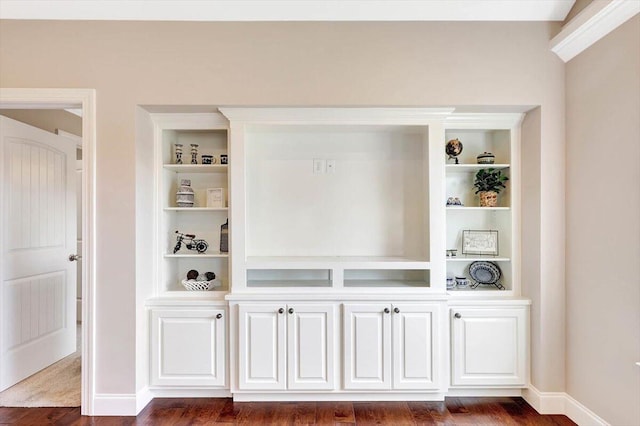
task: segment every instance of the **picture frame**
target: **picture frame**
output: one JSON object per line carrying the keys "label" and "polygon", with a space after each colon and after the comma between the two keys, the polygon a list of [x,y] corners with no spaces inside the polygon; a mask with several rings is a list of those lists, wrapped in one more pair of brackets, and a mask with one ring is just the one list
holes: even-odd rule
{"label": "picture frame", "polygon": [[479,255],[498,256],[499,252],[498,241],[498,230],[463,230],[462,241],[462,255]]}
{"label": "picture frame", "polygon": [[225,188],[206,188],[206,206],[209,208],[221,208],[225,207]]}

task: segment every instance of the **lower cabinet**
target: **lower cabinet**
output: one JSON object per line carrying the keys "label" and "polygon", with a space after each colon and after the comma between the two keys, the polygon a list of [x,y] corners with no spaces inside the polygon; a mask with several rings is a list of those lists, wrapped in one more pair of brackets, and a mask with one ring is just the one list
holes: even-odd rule
{"label": "lower cabinet", "polygon": [[335,327],[336,306],[332,304],[296,304],[239,304],[238,308],[239,320],[238,324],[239,340],[238,345],[239,379],[238,386],[239,390],[332,390],[336,388],[335,373]]}
{"label": "lower cabinet", "polygon": [[151,373],[150,382],[152,386],[226,386],[226,308],[197,310],[193,309],[186,310],[168,309],[151,309]]}
{"label": "lower cabinet", "polygon": [[343,330],[344,346],[344,389],[349,390],[437,390],[441,388],[439,355],[441,326],[440,320],[442,309],[439,304],[413,304],[360,303],[356,304],[344,304]]}
{"label": "lower cabinet", "polygon": [[519,387],[527,385],[528,329],[529,310],[526,306],[519,307],[463,307],[451,309],[452,355],[451,386],[478,387],[506,386]]}

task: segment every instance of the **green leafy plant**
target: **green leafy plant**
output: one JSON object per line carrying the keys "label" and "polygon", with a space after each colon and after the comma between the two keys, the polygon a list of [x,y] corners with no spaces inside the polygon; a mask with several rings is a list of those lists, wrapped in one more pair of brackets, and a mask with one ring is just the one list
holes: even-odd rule
{"label": "green leafy plant", "polygon": [[497,193],[506,188],[505,183],[509,178],[500,171],[493,168],[486,169],[480,169],[475,176],[474,186],[478,189],[474,192],[477,194],[483,191],[493,191]]}

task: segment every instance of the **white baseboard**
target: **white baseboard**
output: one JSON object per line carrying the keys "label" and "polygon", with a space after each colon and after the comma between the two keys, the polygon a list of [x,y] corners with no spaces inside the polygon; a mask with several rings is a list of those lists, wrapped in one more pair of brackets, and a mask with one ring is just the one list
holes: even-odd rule
{"label": "white baseboard", "polygon": [[93,403],[93,412],[89,415],[94,416],[136,416],[138,412],[137,409],[137,398],[136,394],[96,394]]}
{"label": "white baseboard", "polygon": [[608,426],[611,425],[569,395],[566,395],[565,410],[565,414],[572,420],[579,425]]}
{"label": "white baseboard", "polygon": [[542,392],[531,385],[529,388],[524,390],[522,394],[523,398],[540,414],[556,414],[565,415],[580,426],[611,426],[607,422],[598,416],[586,407],[564,392]]}
{"label": "white baseboard", "polygon": [[444,393],[399,393],[391,392],[369,393],[328,392],[324,393],[305,393],[283,392],[266,392],[262,393],[244,392],[238,392],[233,394],[233,400],[236,402],[253,402],[276,401],[444,401]]}
{"label": "white baseboard", "polygon": [[170,388],[152,387],[148,389],[153,399],[154,398],[230,398],[232,395],[228,389],[208,389],[186,388]]}
{"label": "white baseboard", "polygon": [[534,408],[541,414],[565,414],[565,403],[566,393],[562,392],[541,392],[536,388],[531,386],[523,391],[523,398]]}
{"label": "white baseboard", "polygon": [[137,392],[136,397],[136,415],[140,413],[149,403],[154,397],[154,394],[150,391],[148,387],[146,387]]}
{"label": "white baseboard", "polygon": [[447,397],[515,397],[522,396],[523,389],[517,388],[492,389],[472,388],[449,388],[445,395]]}

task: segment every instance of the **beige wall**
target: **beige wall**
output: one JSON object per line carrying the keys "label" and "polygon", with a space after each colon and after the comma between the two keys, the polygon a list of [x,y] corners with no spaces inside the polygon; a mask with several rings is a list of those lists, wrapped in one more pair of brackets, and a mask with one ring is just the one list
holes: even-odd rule
{"label": "beige wall", "polygon": [[634,365],[640,357],[640,14],[629,21],[567,63],[567,244],[566,248],[567,322],[567,393],[613,425],[640,425],[640,367]]}
{"label": "beige wall", "polygon": [[63,110],[17,110],[1,109],[0,114],[13,119],[53,133],[58,129],[71,133],[78,136],[82,136],[82,119],[78,116]]}
{"label": "beige wall", "polygon": [[[80,87],[97,89],[97,300],[97,393],[131,394],[135,387],[135,332],[136,302],[135,271],[136,200],[135,119],[137,105],[302,105],[423,106],[458,105],[538,105],[539,136],[523,151],[532,153],[532,158],[524,158],[524,184],[534,192],[522,194],[530,204],[523,227],[529,245],[523,248],[523,265],[534,306],[533,322],[539,325],[533,337],[533,383],[543,391],[564,391],[563,341],[564,289],[564,65],[548,48],[549,39],[560,30],[558,23],[184,23],[1,21],[0,26],[0,87]],[[539,195],[539,187],[549,188]],[[539,165],[526,166],[531,160]]]}
{"label": "beige wall", "polygon": [[566,17],[564,22],[565,24],[572,20],[577,15],[594,1],[595,0],[576,0],[574,5],[569,12]]}

